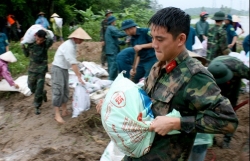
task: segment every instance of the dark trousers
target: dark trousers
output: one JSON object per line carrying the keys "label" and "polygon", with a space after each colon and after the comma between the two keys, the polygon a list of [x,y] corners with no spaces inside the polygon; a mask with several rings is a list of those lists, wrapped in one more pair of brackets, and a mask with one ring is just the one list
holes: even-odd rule
{"label": "dark trousers", "polygon": [[19,39],[17,31],[17,24],[15,23],[11,25],[9,33],[9,40],[18,41],[19,41]]}
{"label": "dark trousers", "polygon": [[28,72],[28,86],[31,91],[31,92],[35,94],[34,99],[34,107],[37,108],[41,106],[44,98],[43,99],[44,95],[44,89],[45,77],[45,73],[40,73]]}
{"label": "dark trousers", "polygon": [[101,60],[101,64],[104,65],[105,65],[106,59],[107,61],[105,50],[105,46],[102,47]]}

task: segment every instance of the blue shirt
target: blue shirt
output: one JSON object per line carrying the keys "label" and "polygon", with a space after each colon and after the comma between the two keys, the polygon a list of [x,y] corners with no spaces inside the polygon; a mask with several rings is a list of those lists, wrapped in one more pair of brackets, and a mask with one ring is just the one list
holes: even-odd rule
{"label": "blue shirt", "polygon": [[6,46],[8,46],[9,45],[8,40],[6,34],[2,33],[0,33],[0,55],[6,52]]}
{"label": "blue shirt", "polygon": [[230,24],[228,24],[224,26],[226,30],[227,34],[227,40],[228,44],[231,44],[234,36],[237,36],[236,31],[235,33],[234,27]]}
{"label": "blue shirt", "polygon": [[195,39],[196,33],[194,28],[190,26],[190,29],[188,37],[186,43],[185,43],[187,50],[192,51],[192,47],[195,42]]}
{"label": "blue shirt", "polygon": [[122,42],[121,40],[120,42],[118,38],[121,38],[127,36],[125,32],[118,30],[115,26],[111,25],[109,25],[106,30],[105,33],[105,50],[106,54],[111,55],[116,55],[120,52],[120,48],[119,46]]}
{"label": "blue shirt", "polygon": [[35,23],[36,24],[40,24],[41,25],[46,29],[48,29],[49,23],[47,20],[48,19],[42,16],[39,16]]}
{"label": "blue shirt", "polygon": [[250,47],[250,41],[249,34],[244,38],[243,43],[243,49],[246,53],[250,51],[249,49]]}
{"label": "blue shirt", "polygon": [[[152,43],[152,38],[149,34],[150,30],[147,28],[137,28],[136,31],[136,35],[134,35],[131,37],[131,41],[130,41],[132,46],[144,44]],[[143,49],[138,52],[138,56],[140,57],[140,62],[143,61],[147,61],[153,57],[157,57],[155,56],[155,52],[153,48],[146,48],[148,49]]]}

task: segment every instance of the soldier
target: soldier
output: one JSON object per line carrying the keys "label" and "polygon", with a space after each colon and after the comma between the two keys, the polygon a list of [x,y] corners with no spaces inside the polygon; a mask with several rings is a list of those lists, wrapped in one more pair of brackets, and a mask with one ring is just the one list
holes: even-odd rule
{"label": "soldier", "polygon": [[[77,44],[81,44],[84,40],[88,40],[92,38],[81,28],[77,28],[68,38],[70,38],[62,44],[60,45],[55,54],[54,59],[51,70],[52,72],[52,103],[54,107],[55,113],[55,120],[59,123],[63,123],[65,122],[62,117],[69,115],[68,111],[67,110],[67,104],[69,97],[69,82],[68,84],[69,78],[68,69],[72,68],[72,69],[77,77],[79,82],[80,83],[84,84],[78,66],[78,62],[76,59],[76,46]],[[61,116],[60,109],[62,110],[62,114]]]}
{"label": "soldier", "polygon": [[206,12],[201,12],[200,15],[200,19],[195,25],[196,30],[196,34],[199,39],[201,42],[205,40],[206,39],[207,39],[208,32],[209,28],[209,25],[207,21],[206,21],[208,17],[209,14]]}
{"label": "soldier", "polygon": [[[230,100],[232,106],[235,107],[237,104],[237,102],[241,85],[241,79],[244,78],[249,80],[250,78],[250,71],[248,67],[240,60],[234,57],[230,56],[219,56],[212,61],[208,67],[208,69],[213,75],[216,81],[216,82],[221,90],[222,95]],[[224,139],[222,147],[225,148],[229,148],[229,144],[231,140],[232,134],[225,134]]]}
{"label": "soldier", "polygon": [[48,50],[51,46],[53,42],[52,38],[51,38],[49,33],[44,31],[45,30],[39,30],[35,35],[35,42],[27,45],[22,45],[23,51],[26,57],[29,57],[30,61],[28,71],[28,87],[30,88],[31,92],[35,94],[34,99],[35,114],[39,115],[40,113],[40,105],[41,107],[43,101],[47,102],[46,90],[44,90],[45,76],[45,75],[48,70],[48,65],[47,67],[48,61],[48,56],[47,52]]}
{"label": "soldier", "polygon": [[227,38],[227,34],[225,30],[223,29],[222,25],[223,21],[225,18],[225,14],[222,12],[216,12],[212,18],[214,21],[215,19],[215,26],[210,29],[209,30],[208,35],[207,52],[207,56],[206,58],[210,61],[214,59],[216,57],[222,55],[227,55],[231,52],[229,48],[228,47]]}
{"label": "soldier", "polygon": [[[228,47],[229,48],[232,50],[233,46],[236,44],[237,40],[238,37],[232,24],[232,17],[231,15],[227,15],[226,19],[224,20],[225,24],[223,27],[226,31],[227,35],[227,39]],[[236,51],[236,47],[234,51],[235,53]]]}
{"label": "soldier", "polygon": [[113,12],[110,10],[106,10],[105,15],[106,18],[101,22],[100,38],[100,42],[101,42],[103,47],[102,47],[101,62],[101,63],[104,68],[106,60],[105,47],[105,42],[104,38],[105,36],[105,32],[107,28],[108,25],[107,22],[108,17],[112,16]]}
{"label": "soldier", "polygon": [[[213,77],[204,67],[199,61],[190,57],[185,47],[185,42],[189,33],[190,21],[190,16],[178,8],[168,7],[158,11],[149,21],[152,38],[152,45],[154,48],[158,62],[153,66],[147,79],[146,79],[144,88],[146,92],[152,100],[152,110],[155,118],[149,128],[150,131],[156,132],[156,136],[149,152],[140,158],[136,158],[125,156],[124,161],[130,161],[187,161],[197,133],[233,133],[236,129],[238,124],[238,120],[229,100],[222,96],[218,87]],[[167,117],[166,115],[174,109],[179,111],[182,117],[181,118]],[[172,130],[178,130],[182,133],[174,135],[165,135]],[[97,111],[100,111],[101,103],[97,105]],[[173,13],[176,17],[173,19]]]}
{"label": "soldier", "polygon": [[125,42],[117,40],[120,38],[127,36],[125,32],[120,31],[115,27],[115,23],[116,19],[114,16],[110,16],[107,20],[108,26],[105,33],[105,51],[108,63],[108,66],[109,80],[113,80],[117,77],[118,73],[118,67],[116,61],[116,57],[119,52],[120,52],[120,48],[119,45],[125,45]]}
{"label": "soldier", "polygon": [[131,70],[130,75],[134,76],[133,82],[138,83],[141,78],[145,77],[146,78],[148,76],[151,69],[151,68],[157,60],[156,58],[154,49],[152,47],[152,37],[150,36],[150,32],[149,28],[138,28],[136,27],[137,25],[133,20],[129,19],[122,22],[122,26],[121,29],[125,31],[127,35],[131,36],[130,43],[134,49],[137,54],[138,52],[138,55],[137,60],[139,57],[139,63],[136,69],[136,71]]}

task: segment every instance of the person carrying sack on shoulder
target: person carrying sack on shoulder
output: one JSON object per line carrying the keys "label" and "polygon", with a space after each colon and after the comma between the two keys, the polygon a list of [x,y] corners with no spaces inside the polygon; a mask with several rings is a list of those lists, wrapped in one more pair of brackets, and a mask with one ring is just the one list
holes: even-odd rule
{"label": "person carrying sack on shoulder", "polygon": [[52,23],[52,27],[54,34],[54,42],[58,41],[57,40],[57,37],[61,39],[60,40],[62,43],[64,40],[63,41],[62,30],[62,23],[63,19],[61,18],[60,17],[58,14],[55,13],[51,15],[50,22]]}

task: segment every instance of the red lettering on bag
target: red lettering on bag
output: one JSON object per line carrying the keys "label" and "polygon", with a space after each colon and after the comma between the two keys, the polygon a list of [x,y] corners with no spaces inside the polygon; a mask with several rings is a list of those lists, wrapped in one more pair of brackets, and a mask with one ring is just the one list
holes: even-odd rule
{"label": "red lettering on bag", "polygon": [[114,93],[112,97],[110,102],[115,106],[118,108],[121,108],[125,106],[126,104],[126,99],[124,93],[122,91],[118,91]]}

